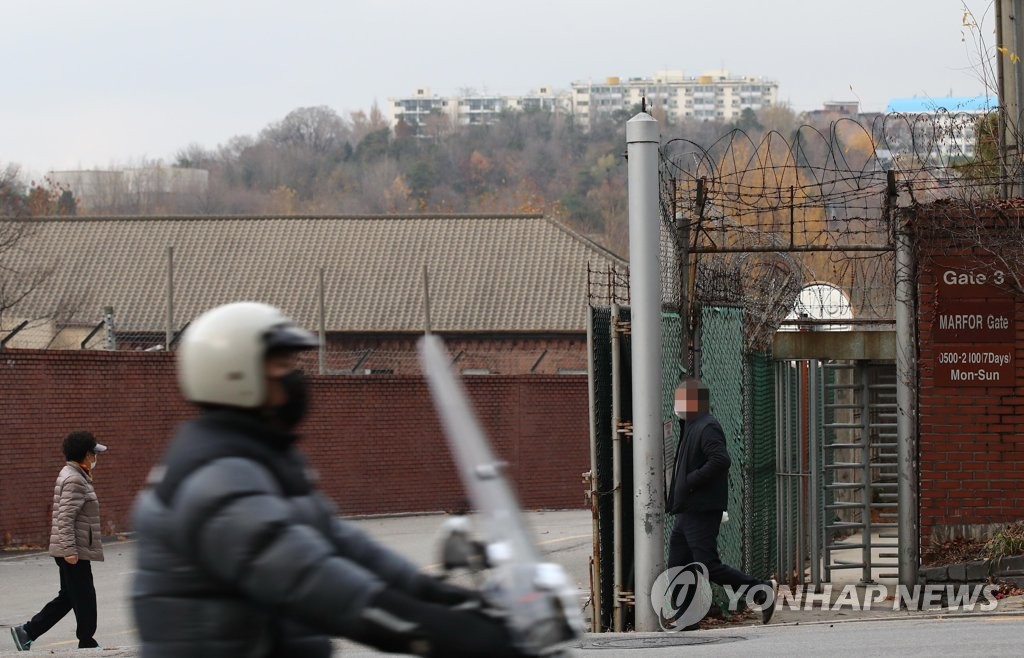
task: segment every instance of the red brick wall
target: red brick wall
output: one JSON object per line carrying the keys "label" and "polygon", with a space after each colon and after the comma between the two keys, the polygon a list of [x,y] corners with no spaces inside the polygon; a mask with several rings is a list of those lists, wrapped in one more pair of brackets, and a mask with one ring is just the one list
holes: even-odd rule
{"label": "red brick wall", "polygon": [[[935,373],[939,349],[933,340],[938,305],[936,269],[932,259],[952,256],[977,257],[942,242],[924,239],[919,256],[919,384],[920,518],[922,542],[963,535],[991,524],[1000,524],[1024,518],[1024,305],[1018,300],[1014,307],[1016,342],[1012,347],[1015,381],[983,386],[944,386]],[[976,349],[988,349],[984,343],[977,343]]]}
{"label": "red brick wall", "polygon": [[[53,481],[62,464],[60,441],[68,431],[87,428],[111,448],[101,456],[95,479],[105,531],[129,531],[129,509],[150,468],[158,459],[175,425],[194,412],[177,394],[172,355],[159,353],[95,352],[9,350],[0,352],[0,470],[0,545],[40,544],[48,537]],[[347,515],[453,510],[464,506],[464,495],[424,383],[419,377],[313,377],[313,410],[303,426],[301,447],[321,476],[320,485]],[[509,462],[512,478],[525,509],[579,508],[585,506],[580,475],[589,468],[586,376],[489,376],[467,378],[465,382],[482,424],[499,456]]]}

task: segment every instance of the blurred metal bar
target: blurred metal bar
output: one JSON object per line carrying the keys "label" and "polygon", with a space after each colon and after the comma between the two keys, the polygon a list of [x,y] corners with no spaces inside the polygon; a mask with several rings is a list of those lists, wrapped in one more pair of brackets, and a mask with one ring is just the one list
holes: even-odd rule
{"label": "blurred metal bar", "polygon": [[167,247],[167,292],[166,307],[165,350],[170,350],[174,335],[174,248],[172,244]]}
{"label": "blurred metal bar", "polygon": [[318,296],[319,326],[319,374],[322,375],[326,374],[326,339],[325,316],[325,296],[324,267],[319,267]]}

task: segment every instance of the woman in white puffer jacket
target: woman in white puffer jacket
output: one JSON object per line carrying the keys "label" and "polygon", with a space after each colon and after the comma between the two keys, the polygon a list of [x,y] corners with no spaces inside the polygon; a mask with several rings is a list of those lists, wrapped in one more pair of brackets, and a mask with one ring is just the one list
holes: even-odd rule
{"label": "woman in white puffer jacket", "polygon": [[100,535],[100,519],[98,498],[92,483],[92,472],[97,463],[97,454],[108,449],[89,432],[73,432],[63,439],[63,452],[67,462],[58,475],[54,491],[49,553],[56,560],[60,573],[60,590],[56,597],[48,603],[28,622],[10,629],[18,650],[27,650],[35,640],[73,610],[76,617],[79,648],[91,648],[99,646],[94,638],[97,622],[96,597],[90,562],[103,560],[103,550]]}

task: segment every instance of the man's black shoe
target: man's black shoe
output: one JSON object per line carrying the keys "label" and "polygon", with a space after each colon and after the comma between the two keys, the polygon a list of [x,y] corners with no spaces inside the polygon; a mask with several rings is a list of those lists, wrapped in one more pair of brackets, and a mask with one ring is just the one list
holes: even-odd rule
{"label": "man's black shoe", "polygon": [[16,648],[20,651],[28,651],[33,641],[31,638],[30,639],[22,624],[17,626],[11,627],[11,634]]}

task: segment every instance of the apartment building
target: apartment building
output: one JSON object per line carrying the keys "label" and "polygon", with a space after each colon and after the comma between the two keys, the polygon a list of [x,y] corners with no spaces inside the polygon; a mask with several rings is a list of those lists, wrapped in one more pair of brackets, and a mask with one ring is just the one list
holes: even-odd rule
{"label": "apartment building", "polygon": [[392,128],[402,121],[416,134],[421,134],[433,118],[446,120],[451,125],[482,125],[493,121],[505,111],[543,111],[568,113],[571,109],[571,97],[565,92],[554,92],[551,87],[543,86],[523,96],[511,96],[481,93],[472,90],[460,95],[448,96],[433,95],[428,87],[417,88],[413,96],[388,99],[389,116]]}
{"label": "apartment building", "polygon": [[601,82],[573,82],[572,87],[572,112],[581,126],[589,127],[603,120],[611,119],[623,111],[629,113],[646,97],[649,107],[661,109],[670,122],[677,122],[685,119],[729,121],[735,120],[744,109],[759,110],[777,103],[778,83],[764,78],[748,76],[733,76],[725,69],[712,71],[696,76],[688,76],[680,71],[660,71],[650,78],[632,78],[625,80],[612,76]]}
{"label": "apartment building", "polygon": [[627,117],[646,97],[649,107],[663,110],[668,121],[677,122],[686,119],[730,121],[736,119],[744,109],[758,110],[776,104],[778,83],[763,78],[731,75],[727,70],[715,70],[696,76],[687,76],[680,71],[659,71],[653,77],[621,79],[612,76],[600,82],[573,82],[569,91],[556,91],[546,85],[524,96],[487,95],[474,92],[446,97],[432,95],[428,87],[418,88],[413,96],[387,99],[392,128],[401,121],[419,134],[433,117],[443,117],[453,125],[487,124],[503,112],[521,110],[541,110],[571,114],[580,126],[586,129],[604,120],[614,120],[624,113]]}

